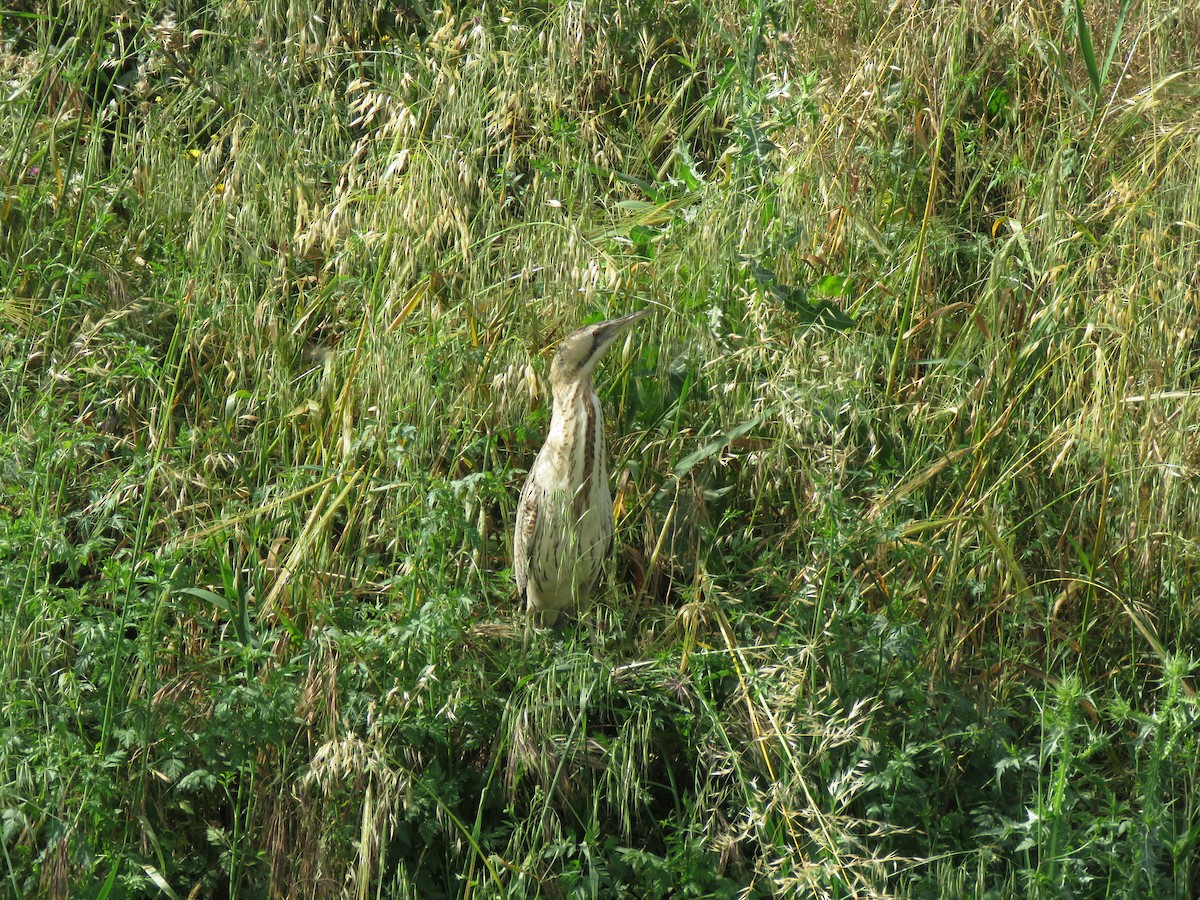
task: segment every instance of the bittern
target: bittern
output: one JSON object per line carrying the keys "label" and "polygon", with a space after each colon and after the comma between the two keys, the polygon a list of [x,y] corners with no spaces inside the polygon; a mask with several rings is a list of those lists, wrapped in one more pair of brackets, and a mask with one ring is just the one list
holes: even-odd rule
{"label": "bittern", "polygon": [[559,345],[551,369],[553,404],[549,433],[528,474],[518,503],[514,540],[514,570],[519,596],[526,600],[530,624],[553,626],[561,611],[582,605],[595,587],[612,547],[613,509],[606,468],[605,440],[601,405],[593,385],[593,374],[602,356],[625,330],[649,312],[644,310],[624,317],[586,326],[567,336]]}

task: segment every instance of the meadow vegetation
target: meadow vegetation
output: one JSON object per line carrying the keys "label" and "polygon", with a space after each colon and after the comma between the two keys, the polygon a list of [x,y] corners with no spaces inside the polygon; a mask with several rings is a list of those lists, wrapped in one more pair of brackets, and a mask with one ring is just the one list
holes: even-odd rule
{"label": "meadow vegetation", "polygon": [[[1195,688],[1200,644],[1200,6],[1178,0],[954,3],[949,0],[535,0],[526,4],[295,0],[12,0],[0,15],[0,894],[16,897],[1191,898],[1200,893],[1200,739]],[[578,626],[536,637],[524,657],[508,545],[517,491],[548,424],[547,354],[572,327],[645,307],[654,310],[601,366],[618,525],[611,578]]]}

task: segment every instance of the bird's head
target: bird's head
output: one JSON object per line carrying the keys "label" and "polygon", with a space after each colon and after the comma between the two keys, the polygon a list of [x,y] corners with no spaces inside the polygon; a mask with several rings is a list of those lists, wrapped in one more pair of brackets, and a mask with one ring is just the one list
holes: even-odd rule
{"label": "bird's head", "polygon": [[599,361],[606,351],[628,327],[648,314],[650,310],[642,310],[620,318],[593,324],[579,329],[569,335],[559,344],[551,370],[551,381],[554,386],[565,386],[590,379]]}

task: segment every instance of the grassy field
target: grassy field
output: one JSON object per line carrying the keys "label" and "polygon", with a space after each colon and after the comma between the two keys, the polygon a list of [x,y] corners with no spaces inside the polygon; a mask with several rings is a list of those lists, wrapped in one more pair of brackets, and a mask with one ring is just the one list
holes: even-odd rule
{"label": "grassy field", "polygon": [[[1170,0],[1033,2],[568,0],[450,6],[338,0],[14,0],[0,15],[0,897],[1193,898],[1200,895],[1200,441],[1200,7]],[[579,324],[646,308],[653,311],[601,366],[618,538],[600,601],[575,628],[536,636],[526,656],[508,549],[517,492],[549,423],[548,366],[554,342]]]}

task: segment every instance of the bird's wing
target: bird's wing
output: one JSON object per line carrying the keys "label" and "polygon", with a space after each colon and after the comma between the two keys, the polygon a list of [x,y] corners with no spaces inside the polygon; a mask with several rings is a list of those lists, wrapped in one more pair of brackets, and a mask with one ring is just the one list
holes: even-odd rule
{"label": "bird's wing", "polygon": [[538,521],[540,491],[535,484],[532,471],[522,490],[518,505],[514,533],[514,573],[519,595],[523,601],[526,596],[526,588],[528,580],[530,556]]}
{"label": "bird's wing", "polygon": [[[589,584],[585,587],[585,594],[589,594],[594,591],[604,573],[608,560],[613,559],[613,550],[615,545],[612,513],[608,513],[607,539],[603,541],[605,548],[600,564],[596,567]],[[602,509],[597,511],[602,515],[606,515],[606,511]]]}

